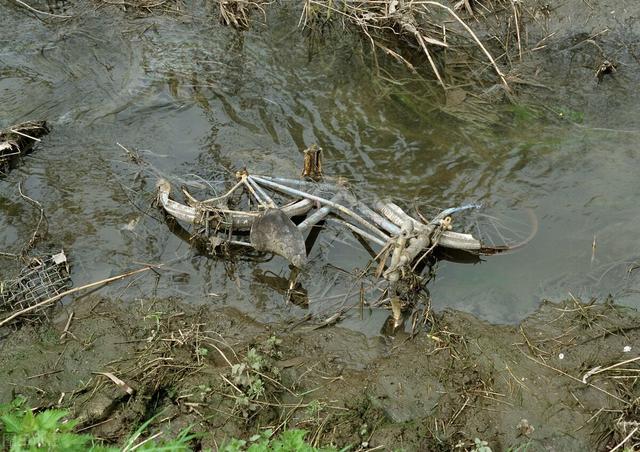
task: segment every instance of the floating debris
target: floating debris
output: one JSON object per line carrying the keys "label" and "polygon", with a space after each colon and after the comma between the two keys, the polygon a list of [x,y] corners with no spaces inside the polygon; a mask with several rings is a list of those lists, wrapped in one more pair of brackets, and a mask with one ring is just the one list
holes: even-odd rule
{"label": "floating debris", "polygon": [[[72,284],[70,277],[69,266],[65,252],[61,252],[44,259],[34,258],[22,269],[18,277],[12,280],[0,282],[0,312],[16,312],[24,310],[41,302],[56,296],[69,289]],[[31,316],[37,316],[42,315],[44,307],[31,311]]]}
{"label": "floating debris", "polygon": [[41,137],[50,133],[45,121],[31,121],[12,126],[0,132],[0,175],[6,175],[15,165],[19,158],[31,152],[34,144],[40,141]]}

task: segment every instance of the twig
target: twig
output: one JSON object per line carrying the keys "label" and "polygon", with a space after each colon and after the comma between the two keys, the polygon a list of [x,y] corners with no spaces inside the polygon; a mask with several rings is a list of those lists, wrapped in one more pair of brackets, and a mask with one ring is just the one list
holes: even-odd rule
{"label": "twig", "polygon": [[414,27],[414,36],[422,48],[424,52],[433,71],[442,87],[442,88],[446,90],[446,86],[444,82],[430,53],[420,32]]}
{"label": "twig", "polygon": [[588,378],[595,375],[615,368],[626,364],[640,360],[640,356],[632,358],[609,366],[605,368],[601,368],[597,367],[586,373],[582,380],[585,384],[587,379]]}
{"label": "twig", "polygon": [[36,9],[32,7],[26,3],[21,0],[13,0],[17,3],[27,9],[35,13],[44,15],[52,17],[68,19],[66,18],[71,18],[74,16],[62,15],[61,15],[50,13]]}
{"label": "twig", "polygon": [[[24,247],[22,251],[22,255],[25,256],[35,245],[38,239],[38,233],[43,220],[46,222],[46,217],[44,213],[44,209],[41,204],[41,203],[28,196],[23,193],[22,188],[22,182],[20,182],[18,186],[18,190],[21,197],[25,199],[37,207],[39,210],[40,215],[35,229],[30,240]],[[43,237],[47,235],[47,230],[44,231]]]}
{"label": "twig", "polygon": [[70,335],[69,329],[71,322],[74,316],[74,311],[71,311],[71,312],[64,328],[62,333],[60,337],[60,340],[63,340],[69,333]]}
{"label": "twig", "polygon": [[99,375],[105,376],[118,386],[129,395],[134,395],[135,389],[130,386],[122,380],[110,372],[93,372],[94,374]]}
{"label": "twig", "polygon": [[10,129],[11,132],[25,137],[38,142],[39,142],[43,141],[40,139],[29,135],[14,129]]}
{"label": "twig", "polygon": [[63,371],[62,369],[58,369],[60,370],[55,370],[39,374],[30,376],[26,378],[28,380],[51,375],[59,373]]}
{"label": "twig", "polygon": [[522,47],[521,40],[520,27],[518,18],[519,14],[514,0],[511,0],[511,6],[512,6],[515,23],[516,32],[518,48],[519,52],[519,58],[521,62],[522,60]]}
{"label": "twig", "polygon": [[629,439],[633,437],[634,434],[638,431],[639,427],[635,427],[623,440],[612,449],[611,448],[610,452],[614,452],[624,445]]}

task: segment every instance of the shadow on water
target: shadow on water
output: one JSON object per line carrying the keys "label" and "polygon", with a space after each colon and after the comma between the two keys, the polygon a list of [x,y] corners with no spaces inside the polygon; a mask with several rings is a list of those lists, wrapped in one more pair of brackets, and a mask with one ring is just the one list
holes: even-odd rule
{"label": "shadow on water", "polygon": [[[195,184],[218,178],[244,165],[256,172],[292,176],[299,174],[303,149],[314,142],[325,148],[326,172],[346,177],[363,193],[379,193],[412,205],[428,204],[445,207],[471,201],[515,211],[531,209],[539,220],[539,232],[529,245],[515,253],[462,263],[454,258],[438,262],[430,290],[434,308],[455,307],[495,322],[515,322],[534,310],[541,298],[618,293],[623,301],[637,306],[636,271],[628,271],[638,260],[635,225],[639,216],[636,181],[638,94],[626,70],[597,84],[588,65],[596,62],[588,47],[569,45],[558,49],[551,64],[559,68],[569,61],[572,73],[563,78],[549,68],[549,84],[561,84],[554,93],[545,94],[544,105],[503,107],[482,126],[459,120],[426,98],[424,103],[409,95],[419,83],[382,90],[350,35],[330,47],[314,48],[313,57],[297,26],[297,13],[285,7],[269,11],[268,23],[241,34],[219,25],[213,12],[200,10],[198,2],[189,2],[183,14],[172,16],[129,13],[85,2],[35,2],[36,7],[75,16],[69,20],[38,19],[20,7],[4,6],[0,26],[14,31],[0,38],[0,102],[2,126],[28,119],[47,119],[53,130],[34,153],[0,185],[0,250],[15,251],[32,230],[35,216],[16,192],[17,181],[24,181],[24,191],[44,205],[51,225],[49,243],[66,249],[73,262],[73,280],[78,285],[121,272],[143,262],[174,261],[177,272],[163,274],[157,293],[161,296],[179,296],[195,303],[230,304],[262,320],[284,320],[334,311],[352,292],[355,270],[364,268],[370,256],[349,234],[324,231],[311,253],[310,264],[294,283],[305,302],[287,303],[291,271],[282,259],[236,256],[229,260],[208,258],[192,251],[184,240],[171,232],[151,205],[156,174]],[[372,310],[365,317],[347,320],[346,326],[376,334],[389,312]],[[125,299],[148,296],[154,281],[141,280],[130,286],[106,289]],[[141,174],[116,143],[138,151],[156,172]],[[448,106],[463,109],[465,94],[461,93]]]}

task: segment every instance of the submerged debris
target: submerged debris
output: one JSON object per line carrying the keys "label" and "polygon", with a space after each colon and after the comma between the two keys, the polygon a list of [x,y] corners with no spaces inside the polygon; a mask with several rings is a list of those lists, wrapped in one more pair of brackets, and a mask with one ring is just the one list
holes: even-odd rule
{"label": "submerged debris", "polygon": [[[298,267],[306,263],[306,255],[301,259],[297,252],[305,249],[302,236],[319,222],[329,219],[347,228],[363,239],[382,248],[378,258],[385,262],[390,258],[384,276],[390,281],[397,281],[403,272],[410,272],[411,264],[424,253],[430,254],[438,246],[479,253],[492,253],[473,235],[451,231],[451,215],[462,210],[473,209],[475,204],[445,210],[426,224],[411,217],[395,204],[376,199],[372,208],[358,201],[341,186],[324,183],[317,184],[309,181],[253,175],[244,171],[237,174],[238,181],[226,194],[200,202],[183,189],[189,205],[182,204],[170,199],[171,187],[169,182],[163,179],[158,182],[158,202],[164,211],[176,219],[190,223],[200,228],[195,234],[210,236],[222,231],[227,239],[208,240],[217,245],[223,242],[235,245],[242,245],[281,255]],[[229,199],[240,190],[246,197],[246,211],[228,206]],[[278,195],[283,196],[282,208],[273,199]],[[291,221],[292,217],[306,217],[296,225]],[[250,241],[240,240],[250,231]],[[320,190],[324,192],[322,196],[314,194]],[[233,234],[239,235],[232,239],[228,237]]]}
{"label": "submerged debris", "polygon": [[0,132],[0,176],[6,174],[12,169],[19,158],[29,153],[32,149],[35,142],[39,142],[41,137],[50,133],[45,121],[31,121],[10,127]]}
{"label": "submerged debris", "polygon": [[[296,267],[305,266],[308,247],[303,236],[320,222],[331,221],[351,231],[371,249],[378,247],[374,260],[378,261],[378,275],[393,283],[411,276],[424,258],[432,253],[437,246],[479,254],[491,254],[513,248],[508,243],[484,242],[471,234],[453,231],[453,216],[459,212],[477,209],[480,205],[472,204],[443,210],[432,218],[419,220],[410,216],[400,207],[394,203],[375,198],[370,207],[360,201],[341,184],[255,175],[244,170],[237,173],[234,185],[223,195],[200,201],[183,188],[187,205],[171,200],[171,184],[165,179],[158,180],[158,204],[167,215],[197,227],[193,235],[210,246],[209,252],[224,244],[243,246],[274,253],[284,257]],[[305,154],[305,173],[318,177],[320,165],[317,153],[309,152]]]}
{"label": "submerged debris", "polygon": [[[0,282],[0,312],[18,312],[31,307],[41,302],[54,297],[67,290],[71,285],[69,266],[65,253],[63,251],[46,258],[33,258],[21,271],[18,277],[12,280]],[[40,309],[32,310],[31,315],[39,316],[46,307],[44,306]]]}
{"label": "submerged debris", "polygon": [[[420,214],[413,217],[395,203],[375,197],[366,205],[339,179],[327,178],[318,181],[322,175],[319,149],[311,148],[305,154],[305,167],[301,180],[252,174],[245,169],[237,172],[231,187],[223,194],[200,201],[183,187],[184,204],[172,199],[172,185],[167,179],[157,181],[157,204],[168,218],[168,225],[172,231],[206,254],[228,254],[230,247],[276,254],[285,258],[292,266],[291,278],[286,284],[287,300],[294,292],[299,293],[297,282],[298,269],[306,266],[308,254],[313,247],[325,221],[354,234],[372,258],[356,279],[368,274],[382,283],[375,306],[390,306],[393,313],[390,329],[395,331],[403,327],[405,312],[428,300],[425,290],[429,276],[423,276],[425,268],[431,268],[435,249],[451,249],[477,260],[477,255],[489,255],[521,247],[535,235],[535,221],[528,237],[507,235],[513,231],[495,217],[480,213],[478,204],[468,204],[437,211],[427,218]],[[480,218],[472,223],[454,221],[454,217],[475,210],[474,216]],[[425,323],[429,316],[417,314],[411,321],[412,330]],[[360,306],[366,305],[365,290],[361,287]],[[496,232],[486,231],[480,217],[489,219],[487,226]],[[180,226],[180,222],[192,225],[190,229]],[[343,313],[341,307],[335,320]],[[471,227],[475,234],[466,233]],[[222,180],[209,186],[220,185]]]}
{"label": "submerged debris", "polygon": [[307,149],[303,151],[304,157],[304,162],[303,166],[302,177],[308,177],[314,180],[318,180],[322,178],[322,161],[321,156],[322,152],[322,148],[314,144]]}

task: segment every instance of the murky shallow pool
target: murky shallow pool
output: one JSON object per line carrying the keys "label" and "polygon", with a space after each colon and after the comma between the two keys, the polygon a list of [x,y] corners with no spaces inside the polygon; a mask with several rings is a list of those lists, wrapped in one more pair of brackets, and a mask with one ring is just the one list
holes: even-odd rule
{"label": "murky shallow pool", "polygon": [[[539,232],[523,250],[470,265],[441,261],[429,287],[435,310],[453,306],[494,322],[516,322],[534,310],[541,298],[616,296],[617,301],[638,306],[640,282],[633,266],[639,260],[637,184],[639,95],[631,64],[599,85],[594,81],[589,51],[565,46],[547,63],[558,66],[537,100],[553,115],[506,114],[482,127],[456,121],[428,103],[409,104],[405,96],[384,94],[350,37],[329,47],[310,48],[297,26],[296,9],[285,6],[270,10],[267,23],[242,34],[218,24],[216,12],[204,3],[192,2],[181,15],[137,15],[87,2],[57,2],[56,13],[75,15],[74,19],[40,21],[22,8],[4,5],[0,17],[0,126],[32,119],[46,119],[54,130],[22,165],[0,182],[0,250],[14,252],[29,238],[38,213],[18,195],[17,184],[23,180],[25,193],[43,203],[50,223],[48,245],[65,249],[73,262],[73,281],[77,285],[110,276],[147,262],[171,262],[172,271],[103,290],[128,301],[153,295],[182,297],[197,303],[228,304],[252,313],[261,320],[300,318],[307,312],[282,300],[289,269],[281,258],[237,257],[230,262],[198,256],[169,231],[151,206],[154,176],[146,171],[141,178],[118,144],[137,150],[159,173],[196,181],[195,175],[210,180],[245,165],[256,172],[295,176],[302,165],[302,149],[315,142],[324,147],[326,172],[347,177],[360,189],[402,200],[447,206],[473,200],[508,210],[532,209],[539,221]],[[349,236],[328,234],[311,254],[311,264],[301,280],[310,295],[310,311],[332,313],[354,282],[348,271],[365,266],[369,255]],[[388,313],[376,310],[357,314],[345,322],[350,327],[376,334]],[[30,4],[51,11],[45,1]]]}

